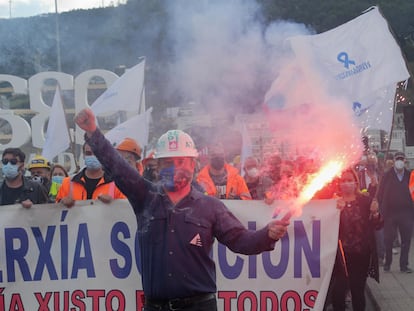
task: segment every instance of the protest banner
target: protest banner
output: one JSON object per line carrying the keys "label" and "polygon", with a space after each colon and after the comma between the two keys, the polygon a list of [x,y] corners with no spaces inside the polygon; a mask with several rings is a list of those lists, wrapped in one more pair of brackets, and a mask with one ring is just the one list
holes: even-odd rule
{"label": "protest banner", "polygon": [[[98,201],[78,201],[73,208],[67,209],[58,204],[37,205],[30,209],[24,209],[19,205],[3,206],[0,211],[1,218],[0,242],[0,310],[142,310],[143,306],[139,259],[139,250],[136,237],[136,220],[127,200],[117,200],[107,205]],[[215,243],[212,253],[216,263],[218,288],[217,297],[219,310],[321,310],[325,299],[336,252],[339,219],[334,200],[309,201],[301,216],[292,219],[287,235],[277,243],[274,251],[252,256],[236,255],[219,243]],[[254,230],[266,225],[274,215],[278,202],[270,206],[260,201],[223,201],[246,226]]]}

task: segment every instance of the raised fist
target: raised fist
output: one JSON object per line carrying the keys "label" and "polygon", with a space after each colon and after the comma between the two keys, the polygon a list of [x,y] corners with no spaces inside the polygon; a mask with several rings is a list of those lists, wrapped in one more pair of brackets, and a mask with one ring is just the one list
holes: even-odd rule
{"label": "raised fist", "polygon": [[93,133],[96,129],[95,115],[93,113],[91,109],[86,108],[82,110],[76,115],[74,120],[77,125],[82,129],[88,133]]}

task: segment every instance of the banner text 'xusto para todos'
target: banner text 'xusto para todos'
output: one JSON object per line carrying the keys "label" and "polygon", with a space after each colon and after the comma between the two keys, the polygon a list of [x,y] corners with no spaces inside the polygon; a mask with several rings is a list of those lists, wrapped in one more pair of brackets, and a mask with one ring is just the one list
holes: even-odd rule
{"label": "banner text 'xusto para todos'", "polygon": [[[140,256],[137,241],[135,216],[126,200],[118,200],[108,205],[98,202],[87,201],[79,202],[73,209],[64,209],[59,205],[52,204],[36,206],[29,210],[24,209],[17,205],[3,207],[1,211],[0,247],[0,310],[25,310],[28,306],[40,310],[142,310],[142,290],[140,278]],[[338,213],[332,200],[312,201],[304,208],[302,216],[292,219],[287,235],[277,243],[274,251],[251,256],[235,254],[221,244],[215,243],[212,254],[216,262],[218,289],[217,297],[220,310],[267,310],[318,310],[324,302],[336,251],[338,223]],[[246,226],[254,231],[269,223],[274,208],[259,201],[224,201],[227,205]]]}

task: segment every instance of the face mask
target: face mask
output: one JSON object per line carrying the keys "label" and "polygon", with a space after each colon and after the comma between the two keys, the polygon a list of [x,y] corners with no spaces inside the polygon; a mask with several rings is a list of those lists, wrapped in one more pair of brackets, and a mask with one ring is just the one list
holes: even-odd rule
{"label": "face mask", "polygon": [[259,176],[259,172],[257,168],[252,168],[248,170],[247,169],[247,173],[249,177],[255,178]]}
{"label": "face mask", "polygon": [[172,192],[176,192],[186,187],[191,181],[192,173],[189,171],[182,169],[176,169],[174,165],[166,168],[161,169],[159,174],[160,180],[163,186],[167,191]]}
{"label": "face mask", "polygon": [[17,177],[19,173],[17,164],[14,165],[10,163],[3,165],[2,170],[4,176],[8,179],[13,179]]}
{"label": "face mask", "polygon": [[215,158],[211,158],[210,163],[211,167],[217,170],[221,170],[224,167],[225,161],[223,157],[213,157]]}
{"label": "face mask", "polygon": [[64,176],[56,175],[54,176],[52,176],[52,182],[59,183],[57,184],[62,184]]}
{"label": "face mask", "polygon": [[404,168],[404,161],[400,160],[396,160],[394,164],[395,168],[398,170],[400,170]]}
{"label": "face mask", "polygon": [[96,156],[92,155],[93,156],[85,156],[85,164],[88,169],[95,170],[100,169],[102,166],[98,159],[97,160]]}
{"label": "face mask", "polygon": [[356,188],[356,184],[353,182],[344,182],[339,184],[340,188],[342,194],[352,194],[354,193]]}

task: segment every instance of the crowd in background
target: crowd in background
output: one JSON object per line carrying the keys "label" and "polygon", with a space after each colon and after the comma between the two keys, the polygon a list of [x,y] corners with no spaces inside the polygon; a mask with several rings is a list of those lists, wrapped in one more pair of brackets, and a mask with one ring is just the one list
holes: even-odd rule
{"label": "crowd in background", "polygon": [[[332,277],[329,296],[327,302],[332,304],[334,310],[343,310],[346,298],[351,296],[354,310],[365,310],[365,298],[361,297],[368,275],[379,281],[379,266],[383,266],[385,272],[390,271],[393,257],[398,253],[397,247],[400,247],[400,271],[406,273],[412,272],[408,262],[408,256],[414,222],[413,194],[414,190],[414,178],[408,169],[405,155],[401,152],[385,154],[366,149],[359,162],[346,170],[314,195],[314,199],[338,199],[337,206],[341,213],[340,222],[337,259]],[[104,202],[126,198],[105,170],[86,142],[82,148],[85,166],[78,172],[70,177],[62,165],[51,163],[39,154],[29,161],[26,172],[25,155],[19,148],[9,148],[4,151],[2,157],[2,170],[4,179],[0,189],[0,205],[21,203],[23,207],[29,208],[34,204],[59,202],[68,207],[73,206],[77,200],[98,199]],[[263,161],[255,157],[247,157],[241,164],[239,155],[229,163],[224,146],[216,144],[208,149],[208,161],[202,167],[199,162],[194,174],[192,186],[207,195],[221,199],[262,200],[269,204],[276,200],[290,200],[296,198],[312,176],[317,173],[321,166],[317,159],[304,157],[286,158],[274,155]],[[159,172],[157,160],[152,152],[145,158],[141,160],[142,150],[138,143],[128,137],[116,147],[121,156],[145,178],[154,183],[158,182],[167,172]]]}

